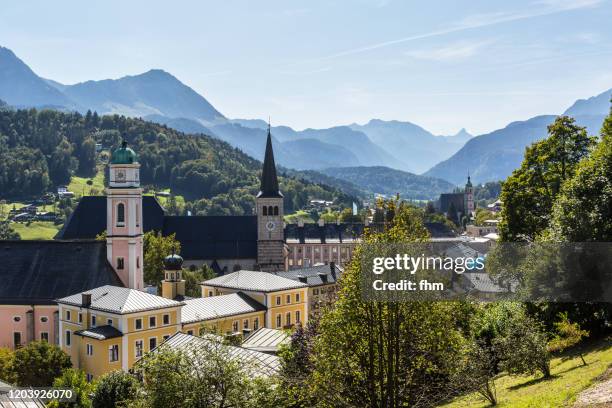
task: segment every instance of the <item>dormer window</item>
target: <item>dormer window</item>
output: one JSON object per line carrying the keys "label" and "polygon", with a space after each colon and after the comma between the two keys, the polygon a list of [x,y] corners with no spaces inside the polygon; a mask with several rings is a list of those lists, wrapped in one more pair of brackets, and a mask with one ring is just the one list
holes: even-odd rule
{"label": "dormer window", "polygon": [[117,205],[117,227],[121,227],[125,226],[125,206],[122,202]]}

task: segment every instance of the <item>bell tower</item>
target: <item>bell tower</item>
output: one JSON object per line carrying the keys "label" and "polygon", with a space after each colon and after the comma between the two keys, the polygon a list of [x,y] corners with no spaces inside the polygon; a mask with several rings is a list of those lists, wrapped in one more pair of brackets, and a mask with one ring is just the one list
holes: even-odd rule
{"label": "bell tower", "polygon": [[268,126],[268,130],[265,154],[262,173],[260,190],[256,198],[257,224],[258,234],[257,257],[257,263],[262,271],[280,271],[285,270],[284,229],[284,221],[283,196],[279,189],[275,163],[273,152],[270,126]]}
{"label": "bell tower", "polygon": [[123,141],[121,147],[113,152],[110,162],[109,185],[106,190],[107,202],[107,258],[126,287],[140,290],[144,288],[143,275],[143,250],[142,189],[140,188],[139,173],[140,166],[135,152],[127,146],[127,142]]}
{"label": "bell tower", "polygon": [[183,258],[177,254],[173,254],[164,258],[164,280],[162,280],[162,297],[169,299],[183,299],[185,295],[185,281],[182,277],[182,270]]}
{"label": "bell tower", "polygon": [[468,176],[466,185],[465,186],[465,196],[466,204],[465,202],[466,215],[469,221],[470,218],[474,216],[475,208],[474,201],[473,188],[470,177],[468,171]]}

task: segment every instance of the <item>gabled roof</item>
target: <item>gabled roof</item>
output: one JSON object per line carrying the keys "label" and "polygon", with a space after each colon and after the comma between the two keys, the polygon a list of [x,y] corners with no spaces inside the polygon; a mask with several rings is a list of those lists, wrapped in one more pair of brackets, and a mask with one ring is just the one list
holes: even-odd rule
{"label": "gabled roof", "polygon": [[[183,305],[185,303],[175,301],[134,289],[107,285],[83,292],[83,294],[91,294],[91,302],[90,309],[104,311],[119,314],[124,314],[174,307]],[[56,300],[58,303],[76,306],[82,306],[82,292]]]}
{"label": "gabled roof", "polygon": [[181,312],[181,323],[184,324],[214,319],[266,310],[266,307],[242,292],[202,298],[197,298],[186,300]]}
{"label": "gabled roof", "polygon": [[268,272],[241,270],[202,282],[202,285],[221,288],[225,288],[237,290],[259,292],[271,292],[297,288],[308,286],[306,284],[279,276]]}
{"label": "gabled roof", "polygon": [[106,243],[102,241],[23,241],[0,241],[0,304],[56,304],[55,299],[105,285],[123,286],[121,281],[107,260],[106,253]]}
{"label": "gabled roof", "polygon": [[163,236],[176,234],[176,238],[181,244],[181,256],[185,259],[257,259],[257,216],[165,216],[163,223]]}
{"label": "gabled roof", "polygon": [[[100,234],[106,231],[106,224],[107,198],[104,196],[83,196],[79,203],[63,227],[56,236],[56,239],[94,239]],[[164,217],[164,213],[163,209],[155,197],[151,196],[143,196],[143,228],[144,232],[155,230],[161,231],[163,226]]]}
{"label": "gabled roof", "polygon": [[288,271],[275,272],[276,275],[293,280],[305,283],[309,286],[317,286],[331,284],[337,282],[343,272],[342,268],[336,265],[326,264],[322,265],[316,265],[311,267],[296,269],[292,269]]}
{"label": "gabled roof", "polygon": [[243,342],[241,346],[248,349],[263,352],[277,352],[279,347],[282,345],[289,344],[291,340],[289,335],[287,332],[280,330],[262,327],[254,332]]}
{"label": "gabled roof", "polygon": [[[222,343],[222,340],[217,339],[213,336],[198,337],[178,332],[154,349],[153,352],[158,352],[164,348],[185,353],[189,356],[195,356],[193,359],[197,364],[198,356],[205,356],[208,351],[216,348],[217,344],[223,348],[223,352],[227,353],[228,357],[242,362],[241,366],[252,376],[262,377],[266,377],[274,375],[280,371],[281,363],[279,357],[240,347],[226,345]],[[211,342],[218,342],[216,343],[211,348]]]}
{"label": "gabled roof", "polygon": [[81,330],[73,332],[76,335],[92,338],[98,340],[102,340],[119,337],[123,336],[123,333],[113,326],[107,325],[102,326]]}

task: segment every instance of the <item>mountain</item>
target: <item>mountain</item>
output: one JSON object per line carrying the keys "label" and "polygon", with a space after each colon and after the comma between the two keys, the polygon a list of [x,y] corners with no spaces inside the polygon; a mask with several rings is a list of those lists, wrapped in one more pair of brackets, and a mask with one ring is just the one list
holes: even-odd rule
{"label": "mountain", "polygon": [[[535,142],[547,137],[547,126],[553,122],[556,116],[552,115],[542,115],[527,120],[514,122],[504,128],[471,139],[456,153],[448,159],[434,166],[423,175],[442,178],[457,184],[462,183],[468,170],[474,182],[481,182],[502,180],[508,177],[512,171],[520,166],[526,147]],[[589,134],[598,134],[600,128],[605,117],[609,111],[609,104],[606,110],[602,101],[609,100],[612,89],[587,100],[579,100],[563,113],[573,116],[579,125],[587,127]]]}
{"label": "mountain", "polygon": [[409,199],[432,200],[437,198],[441,193],[448,192],[452,192],[455,186],[445,180],[424,176],[380,166],[375,166],[371,167],[352,167],[330,168],[319,171],[324,174],[338,179],[347,181],[355,185],[368,192],[387,195],[394,195],[399,193],[401,197]]}
{"label": "mountain", "polygon": [[26,106],[31,107],[74,107],[74,102],[56,88],[37,75],[21,60],[10,50],[0,46],[0,98],[7,103],[16,107]]}
{"label": "mountain", "polygon": [[463,129],[454,136],[436,136],[419,126],[410,122],[388,121],[374,119],[364,125],[354,124],[350,126],[353,130],[358,130],[364,133],[376,144],[403,164],[399,166],[392,166],[404,170],[419,173],[425,171],[435,164],[449,157],[464,145],[472,136]]}
{"label": "mountain", "polygon": [[98,81],[89,81],[65,87],[64,93],[81,106],[96,111],[101,114],[112,113],[117,113],[135,117],[143,117],[149,115],[159,115],[171,118],[186,118],[193,119],[207,123],[213,123],[220,120],[225,120],[224,116],[213,107],[207,100],[192,89],[167,72],[159,69],[154,69],[142,74],[114,79],[110,79]]}

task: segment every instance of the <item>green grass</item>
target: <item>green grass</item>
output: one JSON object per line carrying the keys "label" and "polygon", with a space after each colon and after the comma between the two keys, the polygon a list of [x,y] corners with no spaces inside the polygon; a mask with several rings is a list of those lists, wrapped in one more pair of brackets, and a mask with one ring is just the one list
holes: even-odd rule
{"label": "green grass", "polygon": [[52,222],[34,221],[28,225],[25,223],[10,223],[10,225],[14,230],[20,234],[22,240],[46,240],[53,239],[61,227],[61,225],[56,225]]}
{"label": "green grass", "polygon": [[297,224],[300,219],[304,221],[302,222],[309,223],[313,223],[314,221],[311,217],[309,212],[303,210],[299,210],[293,214],[287,215],[284,218],[286,223],[295,223]]}
{"label": "green grass", "polygon": [[[68,190],[74,192],[76,197],[80,197],[84,195],[91,195],[92,190],[97,190],[99,195],[104,193],[104,165],[99,164],[97,168],[98,169],[96,175],[92,178],[88,178],[76,176],[72,177],[69,185],[68,186]],[[87,184],[88,179],[93,181],[91,186]]]}
{"label": "green grass", "polygon": [[[583,366],[579,357],[563,361],[559,358],[555,358],[551,362],[552,379],[543,379],[539,376],[518,377],[502,376],[496,380],[498,403],[497,407],[527,408],[570,407],[580,392],[594,383],[596,379],[612,366],[612,341],[608,339],[586,348],[584,356],[588,366]],[[491,406],[476,394],[472,394],[442,406],[447,408],[480,407],[487,407]]]}

